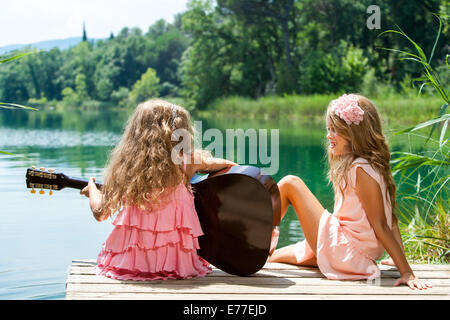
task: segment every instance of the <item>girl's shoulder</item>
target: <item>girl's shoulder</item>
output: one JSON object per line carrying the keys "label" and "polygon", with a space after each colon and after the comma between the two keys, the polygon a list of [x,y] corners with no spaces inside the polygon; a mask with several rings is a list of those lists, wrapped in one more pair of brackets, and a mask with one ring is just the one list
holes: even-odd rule
{"label": "girl's shoulder", "polygon": [[371,164],[367,159],[361,157],[357,157],[352,163],[349,170],[349,174],[350,184],[353,186],[357,185],[356,184],[356,169],[359,167],[365,171],[368,174],[375,180],[379,183],[381,183],[381,176],[378,171],[373,168]]}
{"label": "girl's shoulder", "polygon": [[352,162],[351,167],[353,167],[359,164],[368,164],[370,165],[369,161],[366,159],[362,157],[359,157],[355,158]]}

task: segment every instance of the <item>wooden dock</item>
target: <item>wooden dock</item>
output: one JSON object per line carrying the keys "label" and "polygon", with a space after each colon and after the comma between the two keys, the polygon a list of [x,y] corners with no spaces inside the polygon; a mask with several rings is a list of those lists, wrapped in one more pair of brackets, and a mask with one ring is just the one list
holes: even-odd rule
{"label": "wooden dock", "polygon": [[450,300],[450,265],[410,265],[417,276],[426,281],[434,287],[426,290],[412,290],[405,286],[395,287],[394,284],[399,275],[397,268],[380,265],[381,277],[380,282],[327,280],[317,268],[299,267],[286,264],[268,263],[257,273],[249,277],[232,276],[216,268],[207,277],[182,280],[150,281],[120,281],[101,276],[96,276],[94,272],[95,260],[73,260],[71,265],[66,283],[66,299],[120,299],[179,300],[281,300],[296,299],[300,300],[311,299],[359,299],[414,299],[419,300],[432,299]]}

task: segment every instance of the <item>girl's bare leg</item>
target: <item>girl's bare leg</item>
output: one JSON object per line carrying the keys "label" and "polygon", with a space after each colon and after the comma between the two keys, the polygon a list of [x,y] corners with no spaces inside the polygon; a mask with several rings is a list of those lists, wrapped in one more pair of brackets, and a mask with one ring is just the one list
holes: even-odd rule
{"label": "girl's bare leg", "polygon": [[[278,184],[280,192],[281,204],[281,218],[283,218],[289,205],[292,205],[300,222],[301,227],[308,243],[315,254],[316,254],[318,228],[321,216],[324,210],[324,208],[300,178],[292,175],[290,175],[281,179]],[[294,264],[298,264],[294,252],[295,244],[275,250],[269,260],[271,262],[281,262]],[[302,265],[316,266],[315,258],[310,261],[305,261]]]}
{"label": "girl's bare leg", "polygon": [[294,244],[275,250],[273,253],[270,257],[268,261],[271,262],[275,262],[292,264],[297,265],[313,267],[317,267],[317,262],[316,257],[313,257],[309,259],[302,261],[301,263],[297,262],[297,259],[295,253],[295,244]]}

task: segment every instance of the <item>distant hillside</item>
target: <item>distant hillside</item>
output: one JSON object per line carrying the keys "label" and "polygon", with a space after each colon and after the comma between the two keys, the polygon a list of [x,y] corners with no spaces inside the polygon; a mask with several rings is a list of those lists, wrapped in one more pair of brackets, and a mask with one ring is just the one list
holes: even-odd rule
{"label": "distant hillside", "polygon": [[[31,47],[43,50],[49,50],[56,47],[62,50],[67,49],[70,47],[77,45],[81,41],[81,37],[72,37],[70,38],[54,40],[49,40],[28,44],[14,44],[0,47],[0,55],[1,55],[14,50],[19,50],[29,45]],[[95,41],[97,39],[88,39]]]}

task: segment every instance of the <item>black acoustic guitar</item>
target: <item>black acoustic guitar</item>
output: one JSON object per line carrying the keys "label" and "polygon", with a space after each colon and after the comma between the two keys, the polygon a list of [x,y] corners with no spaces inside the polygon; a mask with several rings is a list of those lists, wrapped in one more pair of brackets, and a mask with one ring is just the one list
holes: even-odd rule
{"label": "black acoustic guitar", "polygon": [[[191,180],[194,196],[195,206],[204,235],[199,238],[199,255],[214,266],[230,274],[241,276],[247,276],[255,273],[263,267],[270,253],[275,249],[277,244],[280,220],[280,194],[276,182],[268,175],[263,174],[259,168],[251,166],[233,166],[223,170],[202,175],[196,173]],[[36,193],[36,189],[40,189],[39,193],[44,194],[44,189],[50,190],[50,195],[55,190],[60,190],[67,187],[71,188],[82,189],[88,184],[88,180],[69,177],[62,173],[56,173],[51,168],[47,171],[43,168],[37,169],[33,167],[27,169],[26,180],[27,187],[32,189],[31,193]],[[96,183],[97,187],[102,188],[102,183]]]}

